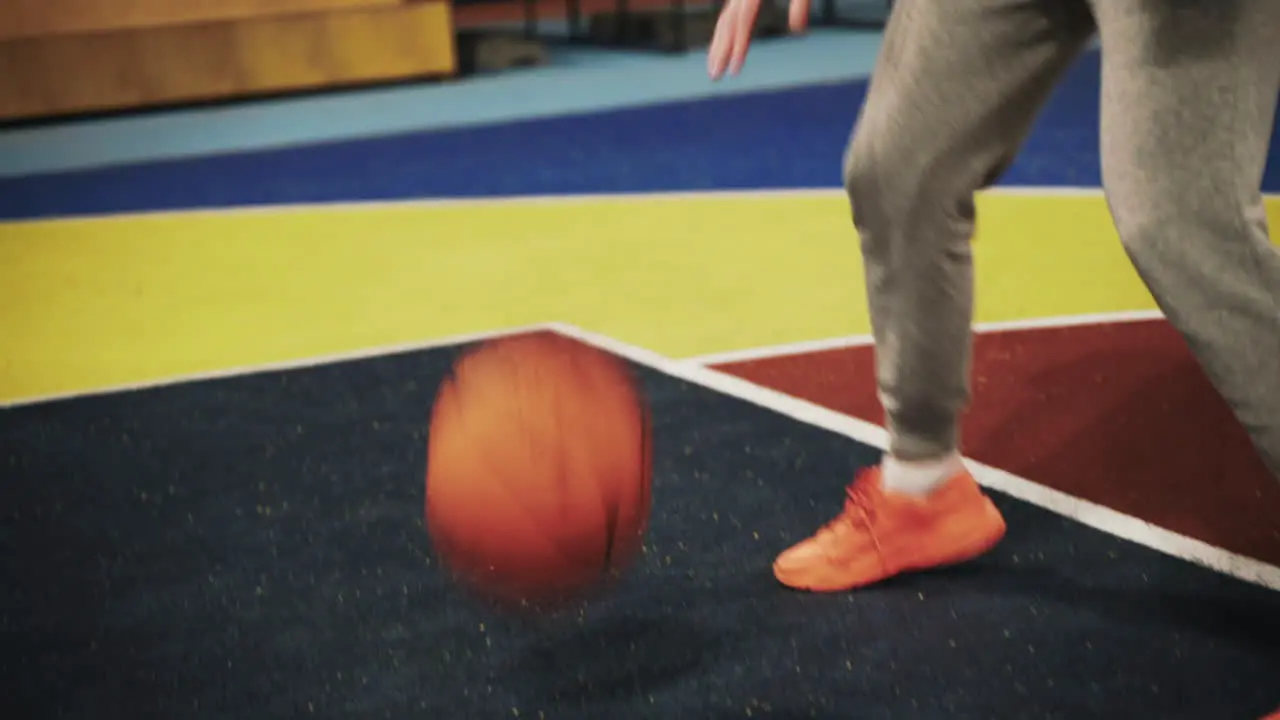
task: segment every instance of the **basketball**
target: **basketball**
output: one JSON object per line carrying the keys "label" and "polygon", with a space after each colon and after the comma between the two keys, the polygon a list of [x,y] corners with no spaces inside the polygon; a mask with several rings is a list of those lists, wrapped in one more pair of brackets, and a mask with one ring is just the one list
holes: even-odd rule
{"label": "basketball", "polygon": [[429,426],[425,505],[426,526],[435,554],[457,581],[476,594],[500,604],[545,607],[579,599],[619,576],[639,553],[651,506],[651,456],[649,412],[634,377],[624,362],[587,345],[549,332],[493,340],[460,357],[436,394]]}

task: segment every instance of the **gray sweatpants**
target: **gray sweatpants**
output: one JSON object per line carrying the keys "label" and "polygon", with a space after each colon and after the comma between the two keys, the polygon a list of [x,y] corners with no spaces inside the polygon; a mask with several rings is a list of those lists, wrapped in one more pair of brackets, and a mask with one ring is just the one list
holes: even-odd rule
{"label": "gray sweatpants", "polygon": [[941,456],[957,446],[958,413],[967,402],[973,292],[970,242],[975,220],[973,192],[991,183],[1015,154],[1052,86],[1096,32],[1102,45],[1101,152],[1105,194],[1124,248],[1158,303],[1249,432],[1269,467],[1280,478],[1280,253],[1269,242],[1260,189],[1280,82],[1280,0],[897,0],[888,22],[881,54],[846,157],[844,177],[861,241],[877,355],[877,380],[890,431],[892,454],[905,460]]}

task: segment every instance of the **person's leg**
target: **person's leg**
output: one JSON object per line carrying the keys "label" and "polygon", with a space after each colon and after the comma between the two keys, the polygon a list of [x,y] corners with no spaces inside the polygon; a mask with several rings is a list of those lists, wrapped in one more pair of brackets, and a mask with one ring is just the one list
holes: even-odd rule
{"label": "person's leg", "polygon": [[975,222],[974,193],[994,180],[1011,160],[1055,82],[1092,35],[1093,25],[1086,3],[1069,0],[967,0],[963,2],[908,0],[896,4],[885,34],[884,46],[846,156],[844,176],[862,249],[877,359],[877,382],[889,429],[891,455],[904,460],[928,460],[956,449],[958,414],[969,399],[968,369],[973,289],[970,244]]}
{"label": "person's leg", "polygon": [[[967,400],[972,300],[971,235],[974,229],[974,192],[991,182],[1010,161],[1054,84],[1094,32],[1092,18],[1085,0],[898,0],[890,14],[881,53],[846,156],[845,181],[862,247],[876,351],[878,387],[888,417],[890,452],[884,468],[851,485],[847,511],[813,537],[782,553],[773,567],[779,581],[794,588],[833,591],[869,584],[904,570],[964,560],[990,548],[1004,533],[1003,519],[958,463],[957,417]],[[973,522],[943,522],[960,514]]]}
{"label": "person's leg", "polygon": [[1260,189],[1280,86],[1280,0],[1128,0],[1095,4],[1103,48],[1102,111],[1103,178],[1108,199],[1123,245],[1166,316],[1184,337],[1209,376],[1249,432],[1267,465],[1280,479],[1280,251],[1270,242]]}

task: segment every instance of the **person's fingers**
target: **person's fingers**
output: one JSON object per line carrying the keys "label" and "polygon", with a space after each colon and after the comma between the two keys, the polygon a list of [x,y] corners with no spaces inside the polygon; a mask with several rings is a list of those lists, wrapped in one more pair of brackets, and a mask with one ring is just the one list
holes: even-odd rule
{"label": "person's fingers", "polygon": [[718,79],[723,76],[728,64],[734,38],[736,7],[736,0],[729,0],[722,9],[717,21],[711,42],[708,50],[707,63],[708,73],[713,80]]}
{"label": "person's fingers", "polygon": [[801,32],[806,29],[810,18],[811,6],[811,0],[790,0],[788,19],[789,28],[791,32]]}
{"label": "person's fingers", "polygon": [[730,56],[729,71],[733,74],[738,74],[744,65],[751,41],[759,7],[759,0],[737,0],[737,14],[734,20],[733,44]]}

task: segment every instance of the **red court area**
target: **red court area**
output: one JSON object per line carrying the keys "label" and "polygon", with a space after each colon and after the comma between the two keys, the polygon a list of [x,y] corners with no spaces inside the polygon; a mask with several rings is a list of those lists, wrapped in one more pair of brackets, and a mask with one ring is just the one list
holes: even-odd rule
{"label": "red court area", "polygon": [[[1243,430],[1207,380],[1177,333],[1163,319],[979,333],[974,347],[973,401],[964,419],[964,452],[969,457],[1028,479],[1264,562],[1280,565],[1280,485],[1270,477]],[[884,415],[875,393],[872,347],[863,345],[716,365],[719,370],[880,425]]]}

